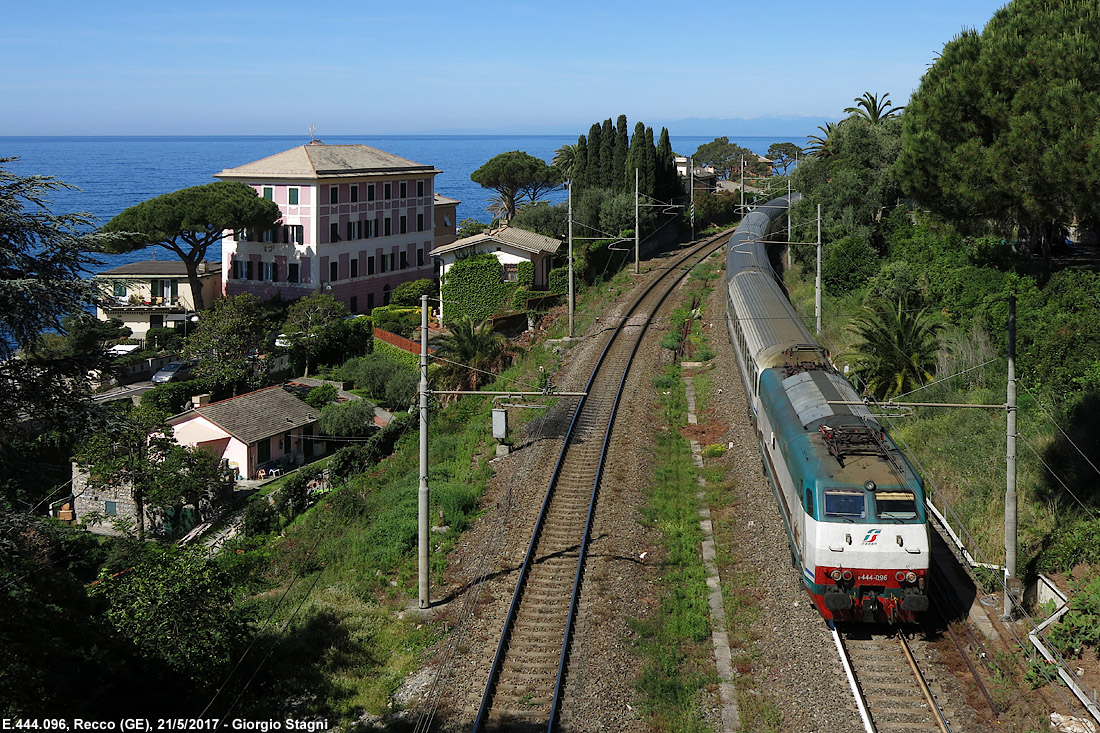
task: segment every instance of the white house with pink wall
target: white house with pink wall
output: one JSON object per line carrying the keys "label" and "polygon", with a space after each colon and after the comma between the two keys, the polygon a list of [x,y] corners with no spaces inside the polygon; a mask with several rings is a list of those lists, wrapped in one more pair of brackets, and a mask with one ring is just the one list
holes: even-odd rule
{"label": "white house with pink wall", "polygon": [[373,307],[386,304],[393,288],[404,282],[433,277],[434,269],[429,253],[433,247],[435,177],[441,171],[365,145],[326,145],[317,141],[251,163],[221,171],[214,177],[250,184],[260,196],[273,200],[282,211],[282,221],[275,229],[230,232],[222,244],[224,293],[230,296],[250,291],[265,301],[278,294],[289,301],[321,289],[341,301],[354,313],[369,312]]}
{"label": "white house with pink wall", "polygon": [[320,445],[315,438],[318,411],[279,386],[275,386],[200,406],[169,419],[177,444],[205,448],[222,459],[243,478],[256,478],[262,468],[267,473],[272,467],[283,468],[302,463],[316,454]]}

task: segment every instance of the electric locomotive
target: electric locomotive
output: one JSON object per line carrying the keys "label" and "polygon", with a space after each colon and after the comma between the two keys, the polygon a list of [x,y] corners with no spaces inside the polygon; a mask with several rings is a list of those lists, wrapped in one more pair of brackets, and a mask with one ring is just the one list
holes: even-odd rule
{"label": "electric locomotive", "polygon": [[816,344],[786,296],[769,261],[765,239],[777,218],[798,198],[798,194],[769,201],[746,216],[727,245],[727,324],[737,358],[765,470],[771,482],[787,531],[793,562],[817,609],[826,620],[910,622],[928,608],[929,535],[921,477],[860,399],[856,391],[833,366],[826,351]]}

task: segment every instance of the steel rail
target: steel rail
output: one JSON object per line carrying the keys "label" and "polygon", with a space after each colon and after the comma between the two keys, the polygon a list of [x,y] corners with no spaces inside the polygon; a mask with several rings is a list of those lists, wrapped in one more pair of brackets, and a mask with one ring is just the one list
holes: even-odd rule
{"label": "steel rail", "polygon": [[[632,315],[654,288],[664,280],[667,275],[704,251],[703,261],[725,244],[730,235],[724,233],[707,240],[669,267],[667,273],[650,284],[633,302],[609,338],[592,371],[563,440],[563,446],[549,480],[549,484],[537,518],[507,614],[472,730],[477,733],[487,725],[489,712],[527,579],[534,561],[534,555],[575,430],[595,381],[607,356]],[[580,584],[580,576],[574,578],[574,593],[570,606],[548,726],[548,730],[553,729],[560,703],[564,666],[567,655]],[[594,493],[598,486],[615,412],[629,366],[628,362],[605,435],[597,470]],[[591,498],[578,564],[578,574],[582,570],[596,503],[596,495]],[[686,270],[672,282],[677,283],[686,275]],[[636,353],[640,340],[640,334],[631,355]]]}
{"label": "steel rail", "polygon": [[900,629],[896,635],[901,647],[920,688],[926,702],[933,715],[936,724],[942,733],[951,733],[950,728],[922,672],[917,664],[912,652]]}

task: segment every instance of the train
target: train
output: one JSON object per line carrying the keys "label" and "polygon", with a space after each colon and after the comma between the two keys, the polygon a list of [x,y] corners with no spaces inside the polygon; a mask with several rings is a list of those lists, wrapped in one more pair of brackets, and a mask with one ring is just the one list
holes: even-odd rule
{"label": "train", "polygon": [[916,623],[929,607],[930,536],[922,478],[861,399],[857,391],[835,367],[827,350],[817,343],[793,307],[769,257],[768,238],[799,194],[795,193],[765,202],[746,215],[726,244],[727,322],[763,463],[785,525],[793,563],[813,603],[827,622]]}

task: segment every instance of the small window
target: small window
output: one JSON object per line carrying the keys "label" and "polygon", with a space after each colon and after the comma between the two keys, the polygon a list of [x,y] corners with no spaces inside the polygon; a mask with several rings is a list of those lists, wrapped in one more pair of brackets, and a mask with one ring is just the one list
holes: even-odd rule
{"label": "small window", "polygon": [[389,305],[390,303],[391,292],[390,291],[390,287],[388,284],[383,287],[383,305]]}
{"label": "small window", "polygon": [[423,248],[418,248],[416,252],[417,256],[417,266],[420,267],[424,266],[424,252]]}
{"label": "small window", "polygon": [[420,232],[424,231],[424,215],[421,213],[417,215],[417,231]]}
{"label": "small window", "polygon": [[350,261],[350,277],[355,278],[359,276],[359,263],[358,258],[352,258]]}
{"label": "small window", "polygon": [[369,276],[375,274],[375,261],[374,257],[368,257],[366,261],[367,263],[367,275]]}
{"label": "small window", "polygon": [[914,493],[906,491],[881,491],[874,494],[877,513],[878,518],[883,519],[912,520],[917,518],[917,508]]}
{"label": "small window", "polygon": [[299,264],[295,263],[290,263],[287,267],[287,282],[296,283],[299,281]]}
{"label": "small window", "polygon": [[400,269],[408,269],[408,259],[406,250],[399,253],[399,261]]}
{"label": "small window", "polygon": [[392,187],[391,183],[386,182],[388,183],[384,183],[384,199],[388,200],[392,198]]}
{"label": "small window", "polygon": [[417,197],[423,197],[425,189],[424,182],[423,180],[417,180]]}
{"label": "small window", "polygon": [[824,503],[825,517],[829,518],[854,519],[861,519],[866,517],[866,499],[862,490],[850,489],[826,489],[824,496]]}
{"label": "small window", "polygon": [[304,225],[288,225],[284,227],[284,243],[295,244],[302,244],[304,240]]}
{"label": "small window", "polygon": [[370,183],[367,187],[367,201],[375,201],[375,185]]}
{"label": "small window", "polygon": [[118,513],[117,508],[117,501],[105,501],[104,506],[104,511],[106,515],[111,516],[117,516]]}
{"label": "small window", "polygon": [[349,311],[354,315],[357,311],[357,296],[351,296],[349,300]]}
{"label": "small window", "polygon": [[125,283],[121,282],[114,282],[113,285],[113,295],[116,297],[125,297],[127,294],[127,287]]}
{"label": "small window", "polygon": [[505,264],[503,267],[503,281],[511,283],[518,282],[518,264]]}
{"label": "small window", "polygon": [[339,189],[338,185],[330,186],[330,204],[339,204]]}
{"label": "small window", "polygon": [[374,307],[374,293],[367,293],[367,311],[370,312]]}
{"label": "small window", "polygon": [[262,464],[267,463],[271,457],[271,438],[266,438],[261,440],[257,444],[257,463]]}
{"label": "small window", "polygon": [[274,263],[270,262],[262,262],[262,273],[261,280],[266,281],[275,281],[274,270]]}
{"label": "small window", "polygon": [[392,232],[392,217],[388,217],[383,220],[384,222],[384,236],[390,236]]}
{"label": "small window", "polygon": [[403,181],[400,184],[400,198],[407,198],[407,182]]}
{"label": "small window", "polygon": [[359,189],[358,185],[350,185],[350,202],[355,203],[359,201]]}
{"label": "small window", "polygon": [[245,262],[245,279],[250,280],[254,280],[254,265],[253,261],[249,260]]}
{"label": "small window", "polygon": [[443,216],[444,224],[448,227],[452,225],[452,223],[451,219],[448,214]]}
{"label": "small window", "polygon": [[399,219],[399,233],[403,234],[407,233],[407,216],[402,215]]}
{"label": "small window", "polygon": [[330,263],[330,282],[337,281],[339,278],[339,266],[338,262],[334,261]]}
{"label": "small window", "polygon": [[292,187],[288,189],[288,205],[298,205],[299,201],[299,189]]}
{"label": "small window", "polygon": [[269,200],[273,200],[273,187],[263,187],[262,192],[263,190],[263,198]]}
{"label": "small window", "polygon": [[338,223],[334,222],[330,224],[330,242],[340,242],[339,231],[339,227]]}
{"label": "small window", "polygon": [[346,227],[347,239],[351,240],[355,239],[355,233],[356,222],[348,221]]}

